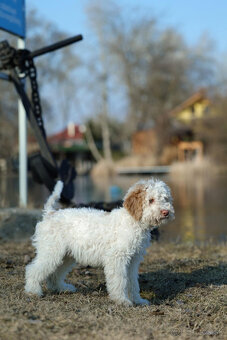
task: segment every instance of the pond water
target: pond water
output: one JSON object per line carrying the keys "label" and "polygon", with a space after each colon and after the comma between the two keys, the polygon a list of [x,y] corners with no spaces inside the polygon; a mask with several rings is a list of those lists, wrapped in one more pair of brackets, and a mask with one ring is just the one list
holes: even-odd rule
{"label": "pond water", "polygon": [[[170,186],[174,200],[175,213],[176,217],[174,221],[169,224],[160,227],[160,241],[199,242],[206,242],[211,240],[216,242],[227,241],[227,175],[218,175],[220,176],[210,177],[195,176],[192,178],[175,178],[168,176],[158,176]],[[131,185],[142,177],[136,176],[118,176],[109,180],[101,179],[91,179],[90,177],[78,176],[75,182],[76,187],[74,200],[77,203],[88,203],[92,201],[113,201],[122,198],[124,194]],[[0,177],[0,208],[18,206],[18,177]],[[29,178],[28,206],[32,208],[42,208],[43,204],[48,196],[48,191],[42,186],[35,183]],[[147,175],[142,178],[149,178]]]}

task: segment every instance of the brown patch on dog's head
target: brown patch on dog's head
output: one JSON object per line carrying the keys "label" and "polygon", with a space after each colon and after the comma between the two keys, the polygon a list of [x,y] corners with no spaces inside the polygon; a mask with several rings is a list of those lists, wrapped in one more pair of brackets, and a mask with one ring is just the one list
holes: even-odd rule
{"label": "brown patch on dog's head", "polygon": [[140,221],[141,217],[142,219],[143,208],[143,204],[145,197],[145,191],[143,185],[137,185],[134,190],[128,193],[125,198],[123,205],[124,207],[131,215],[136,221]]}

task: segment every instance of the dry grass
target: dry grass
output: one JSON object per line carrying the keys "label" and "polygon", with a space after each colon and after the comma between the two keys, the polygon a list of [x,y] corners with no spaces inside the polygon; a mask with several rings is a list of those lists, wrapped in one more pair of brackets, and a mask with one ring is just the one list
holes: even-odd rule
{"label": "dry grass", "polygon": [[75,268],[68,279],[78,287],[78,292],[74,294],[66,294],[55,295],[47,292],[43,298],[27,296],[23,291],[24,281],[24,263],[30,258],[34,256],[33,250],[29,243],[2,243],[0,260],[1,272],[0,301],[0,340],[31,339],[112,339],[209,339],[223,339],[227,336],[225,332],[226,328],[225,309],[227,305],[226,296],[227,272],[226,256],[227,250],[224,245],[195,246],[154,244],[150,249],[141,267],[140,282],[143,297],[149,298],[151,302],[151,307],[133,307],[129,308],[115,305],[108,299],[102,270],[87,268]]}

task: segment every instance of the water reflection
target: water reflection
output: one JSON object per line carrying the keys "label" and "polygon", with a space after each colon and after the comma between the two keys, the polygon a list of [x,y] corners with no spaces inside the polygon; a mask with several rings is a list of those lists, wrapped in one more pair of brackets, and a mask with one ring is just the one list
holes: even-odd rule
{"label": "water reflection", "polygon": [[[17,207],[19,203],[19,185],[18,176],[13,175],[11,176],[0,176],[0,208]],[[38,208],[42,207],[43,203],[44,203],[49,193],[44,187],[36,183],[29,177],[28,182],[28,208]]]}
{"label": "water reflection", "polygon": [[[207,241],[211,239],[215,241],[226,241],[226,236],[227,214],[226,215],[227,191],[227,176],[207,177],[196,176],[192,178],[185,177],[183,178],[174,178],[167,176],[163,176],[162,179],[171,187],[174,199],[174,205],[176,213],[176,219],[171,224],[160,227],[161,236],[161,240],[200,242]],[[74,199],[77,203],[88,203],[94,201],[108,201],[121,199],[129,187],[138,180],[142,178],[138,176],[118,176],[110,179],[92,179],[89,177],[78,177],[75,182],[76,188],[76,193]],[[18,203],[18,177],[0,177],[0,207],[15,207]],[[43,187],[33,182],[31,178],[29,180],[29,188],[28,197],[29,207],[42,208],[48,194],[47,190]],[[145,179],[150,177],[146,176]]]}
{"label": "water reflection", "polygon": [[168,226],[168,232],[165,230],[163,238],[177,239],[184,241],[205,241],[212,239],[217,241],[226,240],[226,232],[227,216],[225,212],[227,187],[227,176],[211,177],[206,177],[196,176],[192,178],[179,178],[176,180],[172,179],[169,184],[172,187],[175,204],[174,204],[176,211],[176,220]]}

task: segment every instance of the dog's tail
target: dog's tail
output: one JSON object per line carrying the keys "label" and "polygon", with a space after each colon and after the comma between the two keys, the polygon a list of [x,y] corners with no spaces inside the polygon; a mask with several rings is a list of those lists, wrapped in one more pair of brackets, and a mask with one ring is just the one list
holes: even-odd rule
{"label": "dog's tail", "polygon": [[64,186],[63,182],[59,180],[56,184],[53,191],[51,195],[48,199],[45,205],[44,204],[44,208],[43,212],[45,215],[53,212],[57,209],[55,209],[55,204],[59,199]]}

